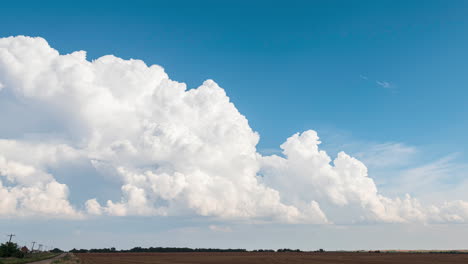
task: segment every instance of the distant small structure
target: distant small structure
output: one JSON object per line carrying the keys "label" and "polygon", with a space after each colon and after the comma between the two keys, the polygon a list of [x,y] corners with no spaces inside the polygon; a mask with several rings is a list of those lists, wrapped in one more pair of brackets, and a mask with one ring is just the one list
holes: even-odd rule
{"label": "distant small structure", "polygon": [[23,246],[20,250],[21,252],[25,254],[29,253],[29,249],[25,246]]}

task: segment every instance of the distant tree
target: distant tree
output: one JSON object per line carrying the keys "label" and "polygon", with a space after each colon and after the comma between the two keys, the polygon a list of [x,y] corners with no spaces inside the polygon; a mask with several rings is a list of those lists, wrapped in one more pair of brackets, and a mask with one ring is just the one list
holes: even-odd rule
{"label": "distant tree", "polygon": [[256,249],[251,252],[276,252],[274,250],[270,249]]}
{"label": "distant tree", "polygon": [[89,251],[85,249],[77,249],[73,248],[73,249],[69,251],[72,253],[88,253]]}
{"label": "distant tree", "polygon": [[303,252],[299,249],[295,249],[295,250],[293,249],[286,248],[282,249],[278,249],[277,252]]}
{"label": "distant tree", "polygon": [[17,244],[12,242],[8,242],[0,245],[0,257],[15,257],[20,258],[24,257],[24,253],[22,252],[21,251]]}
{"label": "distant tree", "polygon": [[63,253],[64,251],[58,248],[55,248],[53,249],[49,252],[56,253]]}

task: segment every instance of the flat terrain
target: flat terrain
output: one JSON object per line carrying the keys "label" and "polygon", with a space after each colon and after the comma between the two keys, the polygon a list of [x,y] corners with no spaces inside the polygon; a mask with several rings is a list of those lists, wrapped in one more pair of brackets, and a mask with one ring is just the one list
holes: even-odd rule
{"label": "flat terrain", "polygon": [[468,263],[468,254],[451,254],[417,253],[311,253],[252,253],[247,253],[93,253],[75,254],[81,259],[83,264],[148,264],[152,263],[157,264],[165,263],[190,264],[270,264],[308,263],[327,264],[342,263],[379,264],[396,263],[400,264],[445,263]]}
{"label": "flat terrain", "polygon": [[37,253],[37,254],[26,256],[28,257],[22,258],[0,258],[0,264],[23,264],[27,263],[32,264],[47,264],[60,257],[64,255],[62,255],[57,254],[53,253]]}
{"label": "flat terrain", "polygon": [[39,261],[35,262],[30,262],[27,264],[49,264],[58,259],[63,258],[66,254],[67,253],[63,253],[59,255],[49,259]]}

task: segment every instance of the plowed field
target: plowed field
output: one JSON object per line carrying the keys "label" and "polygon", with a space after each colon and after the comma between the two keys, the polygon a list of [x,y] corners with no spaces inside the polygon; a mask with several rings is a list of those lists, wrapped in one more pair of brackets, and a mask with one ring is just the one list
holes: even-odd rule
{"label": "plowed field", "polygon": [[332,264],[337,263],[344,264],[350,263],[369,264],[413,264],[434,263],[441,264],[468,263],[468,254],[442,254],[420,253],[333,253],[328,253],[95,253],[75,254],[81,259],[83,264],[160,264],[165,263],[170,264],[174,263],[181,264],[265,264],[297,264],[301,263]]}

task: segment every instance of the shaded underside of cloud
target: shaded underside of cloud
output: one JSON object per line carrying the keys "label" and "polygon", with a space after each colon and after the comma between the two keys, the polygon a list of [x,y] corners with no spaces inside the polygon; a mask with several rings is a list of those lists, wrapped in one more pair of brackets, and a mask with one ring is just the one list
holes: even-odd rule
{"label": "shaded underside of cloud", "polygon": [[[207,80],[198,88],[188,90],[185,84],[171,80],[162,67],[156,65],[148,66],[141,60],[126,60],[110,55],[88,62],[84,50],[62,55],[41,38],[19,36],[0,39],[0,100],[5,103],[0,106],[0,121],[6,132],[0,136],[0,174],[0,217],[23,217],[34,216],[76,218],[104,215],[126,216],[131,215],[188,215],[195,214],[224,220],[261,221],[326,224],[334,222],[445,222],[449,221],[464,222],[468,220],[468,203],[463,201],[444,202],[438,205],[423,205],[413,197],[391,198],[381,195],[363,163],[341,151],[333,161],[319,146],[320,142],[317,133],[311,130],[293,135],[281,145],[282,155],[265,156],[256,151],[259,136],[249,125],[247,118],[240,113],[223,90],[213,80]],[[69,192],[80,192],[58,181],[57,176],[52,174],[50,168],[76,159],[89,161],[97,172],[96,177],[111,177],[121,184],[121,199],[103,201],[91,196],[85,204],[77,205],[69,201]]]}

